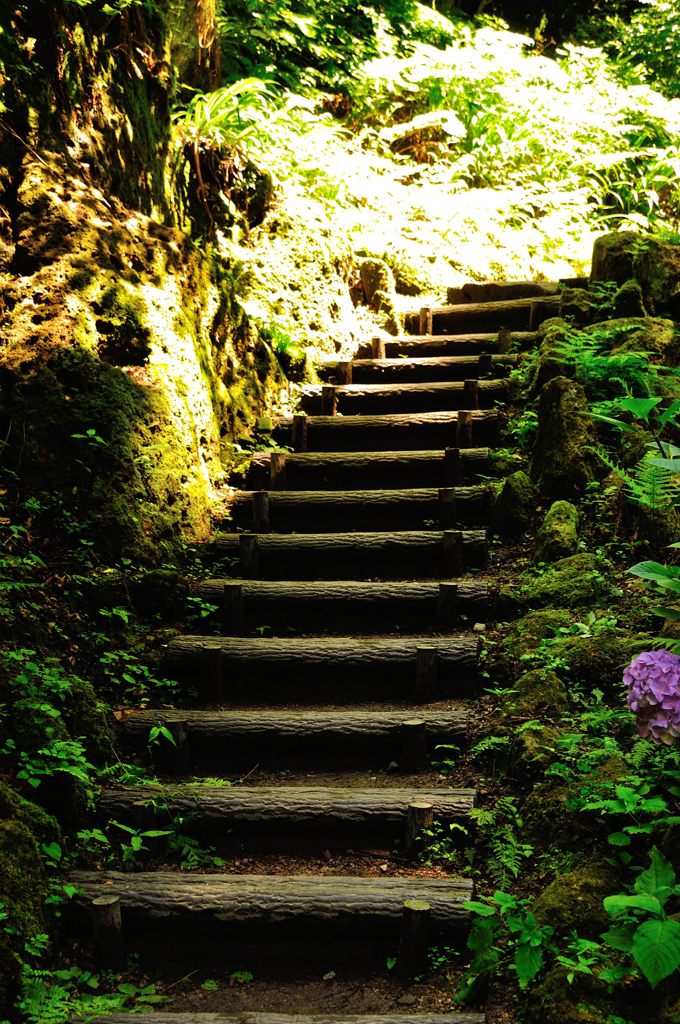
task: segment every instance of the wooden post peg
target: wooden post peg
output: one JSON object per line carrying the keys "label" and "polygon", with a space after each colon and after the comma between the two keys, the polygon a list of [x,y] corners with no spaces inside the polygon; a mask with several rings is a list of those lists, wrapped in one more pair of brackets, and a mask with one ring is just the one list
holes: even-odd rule
{"label": "wooden post peg", "polygon": [[501,328],[498,332],[497,350],[499,354],[507,354],[511,349],[513,340],[512,333],[508,328]]}
{"label": "wooden post peg", "polygon": [[257,534],[242,533],[239,539],[239,550],[241,571],[243,576],[247,579],[254,579],[258,578],[259,572],[259,546]]}
{"label": "wooden post peg", "polygon": [[223,669],[224,662],[221,647],[210,646],[202,649],[201,656],[201,674],[202,690],[210,695],[211,700],[221,701],[223,697],[224,674]]}
{"label": "wooden post peg", "polygon": [[436,623],[437,629],[441,631],[451,631],[455,629],[457,624],[458,612],[457,608],[458,602],[458,584],[450,582],[440,582],[437,604]]}
{"label": "wooden post peg", "polygon": [[542,310],[542,304],[538,301],[532,301],[530,305],[529,322],[528,327],[529,331],[536,331],[542,320],[541,314]]}
{"label": "wooden post peg", "polygon": [[493,368],[493,358],[491,354],[487,353],[484,353],[479,355],[478,366],[478,371],[480,376],[486,375],[492,372]]}
{"label": "wooden post peg", "polygon": [[124,966],[125,958],[120,897],[112,893],[107,893],[94,898],[91,903],[91,912],[95,957],[101,967],[109,969],[118,970]]}
{"label": "wooden post peg", "polygon": [[243,596],[243,589],[240,583],[228,583],[223,586],[222,599],[222,618],[225,635],[239,636],[243,634],[245,623]]}
{"label": "wooden post peg", "polygon": [[191,775],[192,765],[188,723],[184,721],[176,721],[170,723],[168,727],[175,744],[167,743],[165,749],[167,756],[167,768],[173,775]]}
{"label": "wooden post peg", "polygon": [[337,364],[335,375],[337,384],[342,385],[350,385],[352,382],[352,375],[353,365],[351,361],[342,361]]}
{"label": "wooden post peg", "polygon": [[420,973],[426,970],[431,926],[431,905],[423,900],[409,899],[404,902],[402,910],[400,943],[397,964],[397,968],[400,974],[412,975]]}
{"label": "wooden post peg", "polygon": [[407,856],[412,857],[416,850],[417,838],[423,829],[427,829],[432,827],[434,818],[434,812],[433,805],[426,801],[413,801],[408,805],[407,814],[406,845]]}
{"label": "wooden post peg", "polygon": [[321,389],[321,416],[335,416],[337,411],[337,391],[335,385],[323,385]]}
{"label": "wooden post peg", "polygon": [[464,404],[467,410],[475,410],[479,408],[479,381],[476,379],[469,379],[464,381]]}
{"label": "wooden post peg", "polygon": [[386,359],[386,350],[384,337],[379,336],[375,336],[371,338],[371,356],[373,360]]}
{"label": "wooden post peg", "polygon": [[443,532],[442,545],[443,567],[447,574],[454,577],[460,574],[463,568],[462,547],[462,535],[460,530],[446,530]]}
{"label": "wooden post peg", "polygon": [[294,451],[299,452],[303,452],[307,450],[308,437],[307,424],[307,416],[304,414],[297,414],[293,416],[292,431],[292,446]]}
{"label": "wooden post peg", "polygon": [[270,506],[269,493],[266,491],[256,491],[252,493],[252,514],[254,531],[257,533],[267,533],[271,532]]}
{"label": "wooden post peg", "polygon": [[444,484],[448,487],[453,487],[460,484],[462,477],[462,461],[460,448],[454,447],[444,449]]}
{"label": "wooden post peg", "polygon": [[433,700],[436,694],[437,686],[438,653],[435,647],[420,646],[416,650],[416,665],[415,698],[416,703],[422,704]]}
{"label": "wooden post peg", "polygon": [[456,490],[453,486],[452,487],[440,488],[438,495],[439,518],[442,529],[447,529],[454,528],[457,524],[457,513]]}
{"label": "wooden post peg", "polygon": [[402,766],[405,771],[420,772],[429,765],[429,761],[427,741],[426,722],[421,719],[415,718],[404,721],[402,725],[402,749],[401,756]]}
{"label": "wooden post peg", "polygon": [[473,420],[473,415],[471,410],[467,409],[465,410],[458,410],[457,414],[456,433],[456,444],[458,448],[468,448],[472,446]]}
{"label": "wooden post peg", "polygon": [[428,307],[422,307],[419,312],[419,335],[432,335],[433,331],[433,317],[432,308]]}
{"label": "wooden post peg", "polygon": [[287,452],[272,452],[270,458],[270,490],[287,490]]}

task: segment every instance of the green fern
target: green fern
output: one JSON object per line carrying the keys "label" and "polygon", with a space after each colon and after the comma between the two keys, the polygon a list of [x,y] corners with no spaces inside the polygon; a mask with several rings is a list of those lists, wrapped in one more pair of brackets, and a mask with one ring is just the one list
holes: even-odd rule
{"label": "green fern", "polygon": [[469,815],[477,826],[487,856],[485,867],[494,884],[501,888],[505,888],[511,878],[516,879],[520,873],[523,861],[533,855],[533,847],[521,841],[520,834],[523,823],[514,799],[510,797],[500,797],[493,808],[473,808]]}
{"label": "green fern", "polygon": [[589,334],[577,331],[571,331],[562,338],[554,340],[551,346],[555,356],[573,369],[573,378],[582,384],[591,399],[611,397],[613,388],[619,388],[622,394],[636,393],[648,396],[658,383],[658,370],[650,361],[649,353],[641,351],[623,351],[612,353],[608,351],[608,336],[604,330]]}
{"label": "green fern", "polygon": [[637,464],[629,471],[616,464],[605,451],[593,449],[604,464],[621,478],[625,484],[627,497],[633,502],[655,511],[664,511],[680,505],[680,476],[667,467],[655,464],[658,460],[653,449],[649,450]]}

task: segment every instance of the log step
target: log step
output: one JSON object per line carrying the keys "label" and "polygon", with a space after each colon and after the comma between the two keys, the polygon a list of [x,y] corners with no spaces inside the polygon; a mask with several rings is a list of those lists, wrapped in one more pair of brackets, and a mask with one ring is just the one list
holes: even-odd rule
{"label": "log step", "polygon": [[464,567],[486,565],[487,539],[485,530],[446,530],[440,531],[355,532],[351,533],[284,535],[262,534],[223,534],[216,537],[215,546],[220,554],[238,562],[239,574],[249,579],[371,579],[378,575],[387,579],[428,579],[457,576]]}
{"label": "log step", "polygon": [[298,416],[279,419],[274,429],[272,437],[278,443],[298,451],[335,452],[423,450],[430,449],[440,450],[451,446],[465,448],[494,443],[498,436],[499,426],[499,414],[492,410],[478,411],[463,410],[414,414],[335,416]]}
{"label": "log step", "polygon": [[[354,1015],[324,1014],[300,1015],[263,1012],[241,1012],[237,1014],[201,1012],[197,1011],[181,1013],[157,1011],[144,1014],[144,1024],[485,1024],[486,1016],[474,1013],[416,1014],[368,1014]],[[112,1014],[88,1016],[88,1024],[139,1024],[139,1013],[121,1012]]]}
{"label": "log step", "polygon": [[536,338],[536,332],[513,331],[511,338],[499,338],[498,331],[477,333],[442,334],[436,335],[418,333],[418,327],[414,324],[414,333],[394,336],[384,336],[360,344],[355,355],[355,359],[390,358],[401,356],[428,357],[438,357],[460,355],[476,355],[484,353],[499,353],[507,351],[510,344],[526,347]]}
{"label": "log step", "polygon": [[318,624],[324,632],[341,632],[349,627],[353,633],[371,632],[376,622],[386,621],[391,629],[402,628],[411,621],[426,622],[444,632],[455,628],[461,615],[484,621],[490,616],[492,601],[489,585],[485,582],[469,581],[399,583],[343,581],[304,582],[298,581],[258,581],[215,579],[202,582],[199,592],[204,600],[216,605],[226,635],[238,635],[260,625],[284,627]]}
{"label": "log step", "polygon": [[305,453],[267,452],[256,453],[251,462],[246,482],[249,490],[344,490],[391,487],[441,487],[458,485],[479,475],[487,475],[490,471],[490,452],[488,448],[449,449],[437,451],[354,452]]}
{"label": "log step", "polygon": [[423,900],[431,906],[433,928],[439,933],[460,934],[468,927],[469,914],[464,905],[472,896],[472,885],[467,879],[317,876],[189,874],[184,872],[157,872],[75,871],[68,880],[79,888],[71,903],[74,910],[87,911],[93,899],[104,893],[120,897],[124,928],[137,926],[176,930],[178,939],[188,930],[213,925],[221,928],[248,925],[322,924],[341,928],[347,926],[398,935],[404,901],[411,899]]}
{"label": "log step", "polygon": [[506,301],[524,298],[535,298],[560,295],[560,282],[556,281],[484,281],[482,282],[467,282],[460,287],[452,287],[447,290],[447,303],[451,304],[470,303],[480,303]]}
{"label": "log step", "polygon": [[556,295],[540,298],[523,298],[505,301],[458,304],[423,310],[406,316],[406,328],[414,333],[441,335],[447,335],[471,332],[496,332],[500,330],[523,331],[535,331],[543,321],[560,313],[560,297]]}
{"label": "log step", "polygon": [[324,361],[316,368],[321,380],[337,384],[450,382],[476,378],[484,375],[505,376],[517,362],[517,355],[471,355],[428,357],[368,359],[355,359],[350,363],[333,360]]}
{"label": "log step", "polygon": [[318,532],[332,532],[341,530],[351,523],[354,529],[416,529],[423,526],[435,526],[448,529],[463,523],[481,525],[486,522],[492,492],[488,486],[478,485],[465,487],[333,491],[327,490],[299,491],[241,491],[234,494],[229,510],[231,526],[240,529],[285,533],[293,531],[301,533],[308,529]]}
{"label": "log step", "polygon": [[337,702],[369,700],[383,694],[424,704],[440,695],[469,692],[476,680],[479,640],[476,636],[446,638],[426,636],[402,637],[338,637],[250,638],[179,636],[168,644],[164,660],[165,670],[180,679],[202,687],[214,699],[224,693],[232,700],[253,699],[254,695],[276,694],[279,701],[292,701],[301,693],[304,699],[318,702],[329,694]]}
{"label": "log step", "polygon": [[[320,386],[310,385],[303,386],[300,408],[309,415],[367,415],[416,413],[478,408],[489,408],[507,396],[507,384],[502,380],[476,380],[476,375],[468,381],[443,381],[431,383],[394,383],[335,385]],[[330,402],[331,408],[325,408]]]}
{"label": "log step", "polygon": [[445,711],[413,710],[355,710],[331,711],[300,709],[293,711],[268,710],[244,711],[145,710],[132,712],[117,725],[125,747],[139,751],[147,745],[151,728],[161,725],[173,731],[179,727],[186,734],[190,761],[220,766],[222,771],[232,759],[244,754],[251,758],[277,760],[286,755],[312,757],[314,765],[320,757],[325,768],[332,757],[373,764],[381,758],[385,761],[395,760],[404,768],[412,767],[414,736],[421,746],[418,767],[430,760],[438,744],[464,744],[467,732],[467,714],[460,708]]}
{"label": "log step", "polygon": [[369,788],[340,788],[297,786],[240,786],[182,785],[146,786],[110,788],[103,792],[99,801],[99,811],[106,819],[135,824],[134,828],[163,827],[157,823],[179,816],[188,818],[190,830],[197,833],[225,833],[234,826],[253,828],[309,828],[330,830],[363,828],[374,833],[384,830],[398,833],[406,829],[409,805],[418,800],[431,805],[436,820],[461,822],[465,820],[475,802],[475,791],[471,789],[373,787]]}

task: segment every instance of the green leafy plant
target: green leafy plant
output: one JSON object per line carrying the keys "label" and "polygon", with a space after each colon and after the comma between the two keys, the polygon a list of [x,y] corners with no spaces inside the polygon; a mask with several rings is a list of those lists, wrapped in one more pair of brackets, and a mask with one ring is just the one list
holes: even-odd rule
{"label": "green leafy plant", "polygon": [[653,988],[680,967],[680,924],[668,915],[667,904],[680,894],[680,886],[676,882],[675,870],[655,846],[650,853],[651,865],[635,879],[632,893],[608,896],[604,901],[605,910],[617,923],[601,937],[610,948],[630,955],[643,975]]}
{"label": "green leafy plant", "polygon": [[505,886],[510,879],[516,879],[520,874],[523,861],[533,856],[533,847],[521,841],[520,834],[523,823],[514,798],[510,796],[503,796],[498,798],[492,808],[473,808],[468,814],[477,827],[480,841],[484,850],[484,863],[485,871],[498,886]]}

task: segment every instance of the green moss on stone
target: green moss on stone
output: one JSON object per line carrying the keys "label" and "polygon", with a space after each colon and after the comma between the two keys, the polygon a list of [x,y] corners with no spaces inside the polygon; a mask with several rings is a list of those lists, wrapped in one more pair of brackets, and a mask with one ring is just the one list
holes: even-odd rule
{"label": "green moss on stone", "polygon": [[555,673],[537,669],[523,674],[513,684],[512,691],[501,711],[501,718],[506,719],[540,719],[550,721],[559,720],[560,716],[568,710],[568,702],[564,685]]}
{"label": "green moss on stone", "polygon": [[545,851],[552,848],[570,851],[582,851],[588,849],[596,839],[590,823],[567,807],[567,801],[571,794],[568,787],[557,781],[539,781],[528,795],[522,807],[525,837],[537,851]]}
{"label": "green moss on stone", "polygon": [[552,562],[576,553],[578,546],[578,533],[579,513],[575,506],[566,500],[559,500],[553,504],[546,515],[537,535],[534,550],[534,556],[537,562]]}
{"label": "green moss on stone", "polygon": [[572,620],[572,616],[569,611],[559,608],[549,608],[530,612],[515,622],[501,645],[501,652],[506,659],[516,661],[536,650],[543,639],[553,637],[558,629],[568,626]]}
{"label": "green moss on stone", "polygon": [[611,567],[606,560],[595,554],[585,552],[558,560],[552,567],[541,574],[533,577],[526,573],[520,578],[520,597],[528,606],[543,607],[554,605],[571,608],[596,607],[606,598],[613,596],[613,588],[611,582]]}
{"label": "green moss on stone", "polygon": [[531,476],[543,494],[550,498],[570,498],[583,492],[584,486],[595,478],[595,471],[598,466],[596,458],[592,451],[597,439],[588,412],[588,404],[582,386],[564,376],[558,376],[548,381],[541,390],[538,403],[538,426],[532,454]]}
{"label": "green moss on stone", "polygon": [[528,992],[524,1018],[527,1024],[609,1024],[615,1003],[605,984],[592,975],[575,974],[573,980],[569,981],[567,968],[557,966],[550,969],[540,981]]}
{"label": "green moss on stone", "polygon": [[71,737],[82,737],[88,758],[98,763],[110,760],[113,748],[113,732],[109,708],[99,700],[91,683],[78,677],[72,676],[70,690],[65,696],[62,714]]}
{"label": "green moss on stone", "polygon": [[623,670],[640,649],[638,638],[634,636],[621,636],[613,634],[602,633],[591,637],[567,637],[556,640],[551,646],[551,655],[564,663],[565,667],[559,673],[564,673],[576,684],[587,692],[597,689],[619,692],[621,687]]}
{"label": "green moss on stone", "polygon": [[605,897],[619,891],[621,883],[610,866],[602,864],[585,865],[556,878],[534,903],[533,909],[540,924],[551,924],[557,937],[564,937],[575,931],[581,936],[595,940],[609,927],[610,919],[602,905]]}
{"label": "green moss on stone", "polygon": [[491,512],[491,520],[494,531],[505,536],[514,536],[522,534],[529,528],[534,517],[539,498],[537,489],[527,474],[519,469],[504,479],[493,500]]}
{"label": "green moss on stone", "polygon": [[18,821],[1,821],[0,826],[0,862],[2,869],[0,876],[0,900],[4,905],[12,925],[17,931],[17,938],[22,941],[40,931],[45,931],[45,921],[43,905],[47,892],[47,879],[35,839],[26,825]]}

